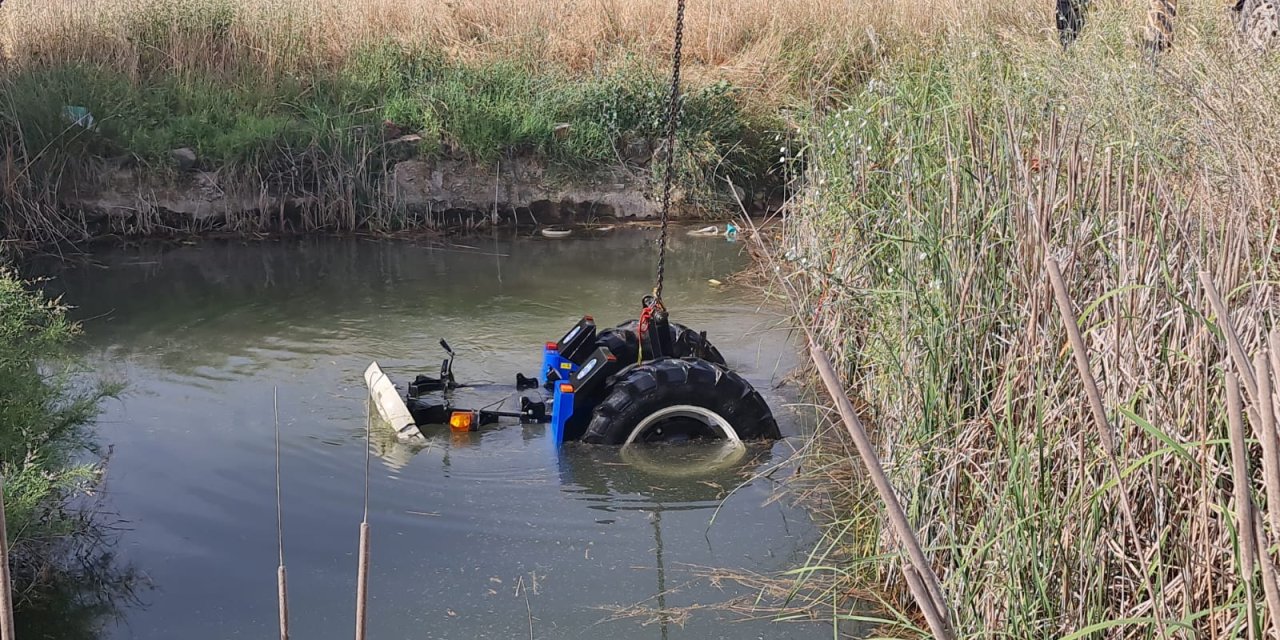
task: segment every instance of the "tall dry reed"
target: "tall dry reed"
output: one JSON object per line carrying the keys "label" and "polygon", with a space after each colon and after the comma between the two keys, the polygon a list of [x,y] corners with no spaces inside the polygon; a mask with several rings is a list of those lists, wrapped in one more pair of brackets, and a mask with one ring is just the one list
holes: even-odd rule
{"label": "tall dry reed", "polygon": [[[1268,375],[1251,357],[1267,349],[1267,333],[1277,326],[1277,183],[1275,61],[1254,58],[1231,40],[1228,15],[1205,5],[1184,6],[1175,46],[1153,67],[1141,44],[1131,6],[1096,4],[1088,28],[1066,53],[1048,38],[1017,44],[956,38],[939,58],[887,68],[841,110],[821,118],[796,142],[806,145],[803,189],[784,220],[777,248],[792,286],[804,294],[797,315],[838,359],[942,581],[958,630],[970,637],[1262,637],[1278,624],[1261,596],[1274,585],[1274,522],[1259,522],[1256,550],[1243,543],[1251,511],[1234,498],[1226,373]],[[883,537],[882,515],[851,468],[838,430],[824,430],[809,468],[825,481],[828,539],[798,575],[824,590],[819,600],[884,588],[885,621],[905,634],[922,633]],[[1242,404],[1251,425],[1242,491],[1266,514],[1280,513],[1267,487],[1276,477],[1262,456],[1276,430],[1266,424],[1267,391],[1247,391]],[[1062,265],[1066,306],[1056,304],[1045,264],[1051,258]],[[1082,342],[1073,350],[1065,327],[1077,317]],[[1101,421],[1091,408],[1089,379],[1096,380]],[[1240,347],[1229,357],[1228,336],[1238,335]],[[1222,293],[1223,305],[1214,305],[1209,284]]]}
{"label": "tall dry reed", "polygon": [[[9,0],[0,23],[0,41],[15,64],[63,64],[72,61],[106,65],[125,72],[145,73],[153,64],[180,72],[247,66],[272,75],[340,66],[363,48],[390,40],[441,49],[461,61],[519,60],[581,70],[606,65],[621,57],[666,58],[670,52],[674,3],[663,0],[538,0],[359,0],[354,2],[287,0],[102,0]],[[693,0],[687,11],[684,57],[695,73],[711,73],[760,90],[806,89],[825,92],[833,80],[867,72],[883,57],[928,50],[949,33],[961,30],[995,34],[1051,29],[1051,8],[987,0],[898,1],[882,0],[745,0],[731,3]]]}

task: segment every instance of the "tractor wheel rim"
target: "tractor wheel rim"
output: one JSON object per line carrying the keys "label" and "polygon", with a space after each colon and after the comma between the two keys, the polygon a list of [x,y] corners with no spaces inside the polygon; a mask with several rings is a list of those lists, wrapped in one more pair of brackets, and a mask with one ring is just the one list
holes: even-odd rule
{"label": "tractor wheel rim", "polygon": [[659,410],[651,414],[642,420],[630,434],[624,444],[631,444],[637,441],[647,429],[664,421],[675,418],[686,418],[698,420],[720,432],[726,440],[736,443],[741,443],[741,439],[734,428],[725,418],[715,411],[702,407],[691,405],[673,405]]}

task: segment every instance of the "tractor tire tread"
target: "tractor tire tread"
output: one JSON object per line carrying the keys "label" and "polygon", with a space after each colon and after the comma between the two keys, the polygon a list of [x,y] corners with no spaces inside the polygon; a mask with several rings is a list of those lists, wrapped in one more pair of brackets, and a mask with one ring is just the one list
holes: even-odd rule
{"label": "tractor tire tread", "polygon": [[745,379],[720,364],[696,358],[663,358],[631,366],[615,375],[613,384],[607,396],[594,409],[582,439],[585,443],[616,445],[624,444],[634,429],[644,418],[665,407],[680,404],[694,405],[714,411],[730,422],[742,440],[776,439],[780,437],[778,425],[764,399]]}

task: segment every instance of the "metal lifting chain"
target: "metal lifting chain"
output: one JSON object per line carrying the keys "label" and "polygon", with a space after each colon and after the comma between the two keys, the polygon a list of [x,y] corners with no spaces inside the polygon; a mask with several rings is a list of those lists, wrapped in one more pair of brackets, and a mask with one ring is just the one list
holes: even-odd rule
{"label": "metal lifting chain", "polygon": [[656,281],[653,293],[654,302],[658,307],[662,308],[662,295],[664,280],[671,192],[675,165],[675,145],[681,106],[680,86],[683,28],[686,0],[677,0],[677,10],[674,46],[672,60],[672,72],[666,138],[666,156],[661,217],[661,229],[659,241],[659,256],[657,266]]}

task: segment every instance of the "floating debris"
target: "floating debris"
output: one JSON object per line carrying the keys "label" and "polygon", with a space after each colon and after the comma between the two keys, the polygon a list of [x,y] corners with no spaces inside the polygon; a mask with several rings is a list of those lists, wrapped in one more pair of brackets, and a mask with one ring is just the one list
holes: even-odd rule
{"label": "floating debris", "polygon": [[96,130],[96,120],[86,107],[80,106],[65,106],[63,110],[63,116],[72,126],[79,126],[88,130]]}

